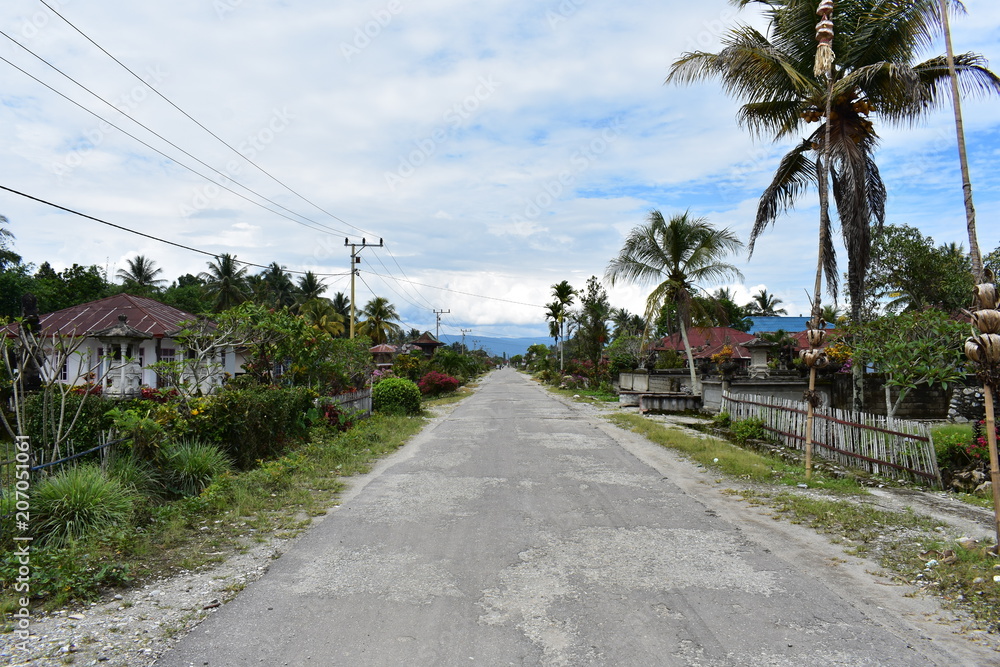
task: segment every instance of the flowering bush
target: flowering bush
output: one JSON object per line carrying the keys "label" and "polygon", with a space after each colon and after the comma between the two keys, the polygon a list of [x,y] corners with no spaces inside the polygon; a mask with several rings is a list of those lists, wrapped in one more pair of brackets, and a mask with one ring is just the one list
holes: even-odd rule
{"label": "flowering bush", "polygon": [[159,389],[143,386],[140,390],[141,398],[147,400],[159,403],[165,403],[178,396],[178,392],[176,388],[163,388]]}
{"label": "flowering bush", "polygon": [[711,361],[718,366],[720,366],[731,359],[733,355],[733,349],[729,344],[725,344],[718,353],[711,355]]}
{"label": "flowering bush", "polygon": [[375,370],[373,374],[372,373],[371,383],[373,387],[381,381],[385,379],[397,377],[392,368],[388,368],[382,369],[380,368]]}
{"label": "flowering bush", "polygon": [[[973,438],[971,443],[967,445],[965,450],[971,460],[978,463],[985,463],[989,462],[989,449],[987,436],[985,428],[985,420],[979,420],[973,427]],[[996,425],[997,436],[1000,440],[1000,425]]]}
{"label": "flowering bush", "polygon": [[419,382],[418,386],[422,394],[427,395],[437,395],[457,390],[460,383],[456,378],[435,371],[431,371],[424,375]]}

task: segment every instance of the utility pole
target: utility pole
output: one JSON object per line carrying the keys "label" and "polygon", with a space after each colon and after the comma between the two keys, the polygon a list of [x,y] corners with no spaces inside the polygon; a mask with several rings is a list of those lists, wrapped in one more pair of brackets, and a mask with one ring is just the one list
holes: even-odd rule
{"label": "utility pole", "polygon": [[383,239],[380,239],[378,244],[368,244],[365,238],[362,238],[361,243],[350,243],[348,238],[345,238],[345,247],[351,247],[351,293],[350,300],[351,304],[350,321],[350,339],[355,338],[355,318],[356,314],[355,299],[355,276],[360,272],[356,265],[361,263],[361,259],[359,255],[360,251],[367,247],[383,247]]}
{"label": "utility pole", "polygon": [[446,310],[433,310],[436,316],[436,331],[435,338],[439,340],[440,333],[440,328],[441,314],[446,314],[450,313],[450,309]]}
{"label": "utility pole", "polygon": [[467,354],[467,349],[465,343],[465,337],[466,333],[470,333],[473,329],[461,329],[462,337],[462,342],[463,354]]}

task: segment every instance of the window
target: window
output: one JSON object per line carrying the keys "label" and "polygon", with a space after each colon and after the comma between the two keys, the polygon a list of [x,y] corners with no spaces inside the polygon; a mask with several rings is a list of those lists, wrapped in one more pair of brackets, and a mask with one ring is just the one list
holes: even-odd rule
{"label": "window", "polygon": [[161,361],[172,362],[176,360],[176,348],[160,348],[159,360]]}

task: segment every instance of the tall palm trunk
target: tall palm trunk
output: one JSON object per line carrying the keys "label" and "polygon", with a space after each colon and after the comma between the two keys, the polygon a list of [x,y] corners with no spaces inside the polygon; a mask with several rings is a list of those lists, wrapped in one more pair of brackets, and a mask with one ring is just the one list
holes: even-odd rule
{"label": "tall palm trunk", "polygon": [[949,71],[957,137],[961,172],[963,183],[963,190],[967,221],[967,226],[970,244],[970,253],[974,277],[977,284],[983,281],[983,265],[977,237],[975,213],[964,131],[964,124],[961,110],[960,95],[955,64],[946,0],[940,0],[942,25],[944,31],[946,47],[946,58]]}

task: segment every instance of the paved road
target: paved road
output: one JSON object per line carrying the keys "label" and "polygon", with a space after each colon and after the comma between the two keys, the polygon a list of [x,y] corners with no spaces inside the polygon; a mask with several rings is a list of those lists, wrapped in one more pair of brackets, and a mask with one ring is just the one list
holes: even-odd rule
{"label": "paved road", "polygon": [[919,634],[908,622],[872,602],[858,602],[871,591],[851,591],[810,575],[786,557],[796,551],[760,539],[764,534],[713,510],[696,496],[698,484],[675,482],[664,467],[624,446],[613,430],[578,407],[559,401],[519,374],[506,369],[492,374],[478,391],[393,456],[273,565],[266,575],[200,625],[157,663],[158,667],[240,665],[448,666],[459,665],[702,665],[706,666],[927,665],[987,664]]}

